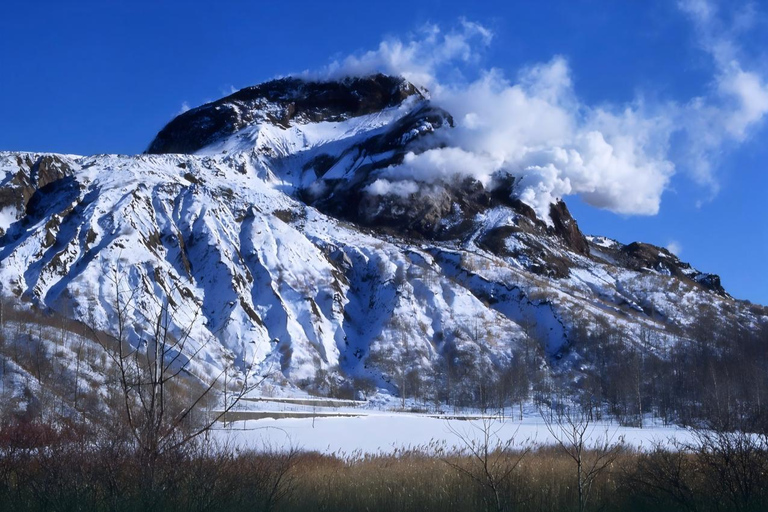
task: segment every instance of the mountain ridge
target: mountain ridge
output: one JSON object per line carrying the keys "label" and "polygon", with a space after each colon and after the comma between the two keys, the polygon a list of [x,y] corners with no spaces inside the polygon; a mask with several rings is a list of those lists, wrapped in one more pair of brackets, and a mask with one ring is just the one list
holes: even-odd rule
{"label": "mountain ridge", "polygon": [[[248,89],[182,114],[163,129],[145,154],[78,156],[0,152],[0,274],[5,298],[23,298],[72,318],[86,319],[99,329],[111,329],[116,290],[121,285],[136,291],[137,307],[150,319],[163,303],[174,305],[176,333],[191,323],[196,341],[193,370],[202,380],[228,365],[254,361],[264,370],[277,368],[270,380],[277,388],[326,390],[364,378],[392,393],[402,392],[394,376],[408,369],[431,375],[459,357],[479,372],[495,373],[519,358],[531,343],[540,348],[542,364],[581,375],[579,347],[573,345],[578,325],[608,322],[625,329],[628,342],[640,346],[644,333],[652,332],[660,345],[677,345],[703,308],[714,308],[746,326],[764,321],[764,313],[729,297],[716,275],[700,272],[664,249],[641,243],[624,245],[605,238],[584,236],[562,200],[552,204],[548,220],[514,196],[516,177],[500,172],[489,185],[470,179],[394,187],[398,182],[381,183],[381,172],[446,142],[440,134],[454,125],[449,113],[431,104],[426,94],[399,78],[377,75],[324,86],[289,78]],[[133,344],[142,339],[139,316],[129,330]],[[289,109],[296,95],[305,95],[305,102]],[[222,112],[223,119],[206,124],[214,112]],[[261,111],[267,95],[276,103]],[[325,86],[339,94],[324,97]]]}

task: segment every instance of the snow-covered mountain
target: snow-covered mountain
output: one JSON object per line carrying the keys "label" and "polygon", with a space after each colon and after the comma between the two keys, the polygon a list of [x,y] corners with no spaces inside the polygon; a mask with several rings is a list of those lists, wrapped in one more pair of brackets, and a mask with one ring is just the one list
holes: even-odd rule
{"label": "snow-covered mountain", "polygon": [[676,343],[702,307],[709,306],[747,326],[765,313],[729,297],[716,275],[699,272],[663,248],[640,243],[625,245],[607,238],[584,236],[563,201],[552,204],[545,219],[515,195],[516,177],[500,170],[489,184],[467,179],[423,182],[409,175],[393,181],[391,168],[405,168],[413,156],[443,145],[453,125],[451,114],[431,104],[428,93],[400,78],[377,75],[331,82],[308,82],[294,78],[271,81],[185,112],[169,123],[150,144],[146,154],[83,156],[0,152],[0,285],[6,299],[35,303],[105,330],[114,328],[116,289],[130,289],[139,311],[130,328],[134,341],[141,336],[145,316],[152,319],[164,303],[171,305],[176,330],[194,326],[189,351],[195,373],[212,375],[225,366],[256,360],[276,385],[289,389],[311,386],[323,390],[362,376],[396,392],[394,373],[407,369],[427,372],[461,355],[479,370],[490,372],[519,356],[531,343],[541,346],[549,364],[575,362],[572,334],[576,326],[606,324],[622,326],[632,344],[652,332],[660,345]]}

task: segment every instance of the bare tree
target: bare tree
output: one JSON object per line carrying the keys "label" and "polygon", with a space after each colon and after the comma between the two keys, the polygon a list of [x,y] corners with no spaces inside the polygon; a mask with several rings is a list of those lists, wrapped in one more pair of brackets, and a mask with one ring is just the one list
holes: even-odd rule
{"label": "bare tree", "polygon": [[[115,269],[110,277],[115,291],[113,308],[115,329],[107,334],[91,327],[92,334],[108,355],[113,364],[119,412],[115,427],[125,433],[136,450],[143,472],[146,489],[151,495],[158,477],[156,472],[163,457],[193,446],[192,442],[207,432],[240,402],[244,396],[263,382],[266,376],[254,376],[253,364],[246,365],[237,379],[232,379],[226,366],[218,375],[208,380],[192,375],[190,364],[204,347],[206,342],[193,339],[194,318],[188,319],[184,326],[176,328],[178,310],[167,300],[157,304],[155,309],[156,319],[151,321],[147,312],[136,304],[136,289],[127,288],[124,277]],[[208,408],[212,403],[218,408],[212,413]],[[227,390],[221,390],[225,379]],[[223,403],[216,403],[223,395]]]}
{"label": "bare tree", "polygon": [[689,452],[683,449],[677,449],[670,450],[668,445],[658,440],[653,446],[653,450],[646,452],[642,452],[637,455],[637,463],[624,476],[624,482],[632,490],[649,500],[661,509],[666,505],[673,504],[677,509],[692,512],[699,511],[697,489],[692,477],[696,472],[696,462]]}
{"label": "bare tree", "polygon": [[768,494],[766,490],[768,482],[768,436],[765,431],[765,423],[755,427],[710,421],[704,426],[692,428],[693,442],[684,445],[685,450],[694,454],[698,465],[698,470],[707,483],[708,492],[719,502],[718,506],[731,507],[735,510],[764,510],[768,502]]}
{"label": "bare tree", "polygon": [[622,452],[624,448],[623,436],[614,441],[616,432],[611,433],[606,426],[602,435],[595,436],[598,427],[594,424],[591,406],[586,409],[574,406],[569,406],[555,413],[551,409],[547,412],[539,411],[547,429],[559,446],[573,461],[576,467],[578,499],[578,512],[584,512],[587,508],[593,485],[598,476],[608,469]]}
{"label": "bare tree", "polygon": [[459,450],[454,453],[441,453],[441,459],[452,468],[472,481],[480,490],[487,509],[499,512],[509,509],[515,500],[510,499],[509,482],[515,471],[533,448],[530,438],[519,444],[515,441],[517,430],[507,439],[502,439],[500,434],[505,424],[501,417],[495,416],[484,416],[478,420],[466,422],[470,428],[462,430],[449,422],[446,423],[448,429],[460,442]]}
{"label": "bare tree", "polygon": [[368,357],[368,363],[373,366],[378,368],[390,382],[392,382],[397,389],[401,402],[401,408],[405,409],[407,395],[412,393],[409,384],[413,384],[409,378],[409,367],[413,363],[410,352],[410,346],[407,339],[403,333],[402,338],[402,350],[397,350],[391,346],[379,348],[375,350],[371,350]]}
{"label": "bare tree", "polygon": [[637,466],[625,476],[630,488],[638,491],[658,504],[671,503],[680,509],[689,511],[706,510],[763,511],[768,507],[768,439],[764,431],[764,421],[757,425],[736,425],[725,422],[710,421],[688,429],[692,438],[688,441],[671,440],[667,444],[657,443],[652,452],[639,454]]}

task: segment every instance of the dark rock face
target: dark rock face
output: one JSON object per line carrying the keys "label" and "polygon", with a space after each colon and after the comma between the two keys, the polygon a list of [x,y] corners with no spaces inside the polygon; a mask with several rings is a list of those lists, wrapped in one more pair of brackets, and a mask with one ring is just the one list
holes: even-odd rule
{"label": "dark rock face", "polygon": [[[515,226],[500,226],[488,231],[477,241],[478,246],[500,257],[511,257],[522,263],[531,271],[537,274],[555,278],[564,278],[569,276],[572,263],[559,249],[589,256],[589,244],[579,229],[577,223],[571,216],[564,202],[560,201],[551,206],[551,216],[554,226],[549,226],[537,217],[533,209],[518,199],[509,199],[511,190],[506,188],[502,194],[497,189],[493,195],[497,198],[507,196],[507,201],[503,203],[517,213]],[[514,243],[515,249],[510,250],[507,242],[513,240],[521,243]]]}
{"label": "dark rock face", "polygon": [[[399,233],[410,237],[437,240],[459,239],[470,232],[475,225],[473,221],[475,215],[499,203],[492,192],[486,189],[476,180],[469,178],[452,183],[431,184],[423,184],[418,191],[407,196],[370,194],[365,191],[365,187],[374,181],[377,176],[371,175],[361,182],[337,191],[329,197],[316,203],[317,208],[330,214],[361,225],[384,230],[393,234]],[[503,201],[507,206],[511,206],[513,202],[508,193]]]}
{"label": "dark rock face", "polygon": [[[20,236],[30,225],[34,224],[44,217],[54,198],[65,197],[74,199],[79,186],[73,176],[74,170],[58,155],[49,154],[38,156],[31,154],[21,154],[16,156],[16,162],[19,169],[0,190],[0,210],[9,207],[13,208],[17,213],[20,222],[14,223],[6,230],[0,228],[0,246]],[[50,234],[46,236],[46,245],[51,245]]]}
{"label": "dark rock face", "polygon": [[175,153],[192,153],[255,122],[266,121],[287,127],[293,122],[340,121],[349,118],[368,114],[397,105],[412,95],[421,95],[417,88],[402,78],[379,74],[361,78],[351,78],[333,82],[309,82],[296,78],[279,79],[243,89],[223,99],[197,107],[178,116],[162,129],[146,151],[152,154]]}
{"label": "dark rock face", "polygon": [[13,189],[4,189],[0,199],[0,208],[10,205],[24,208],[36,191],[43,188],[52,183],[72,174],[72,170],[66,162],[56,155],[49,154],[43,155],[36,159],[30,154],[16,156],[20,170],[12,177],[10,184],[15,185]]}
{"label": "dark rock face", "polygon": [[720,278],[717,274],[703,273],[697,273],[691,277],[695,281],[705,288],[710,290],[722,296],[727,296],[727,293],[721,284]]}
{"label": "dark rock face", "polygon": [[[541,226],[536,226],[520,218],[517,226],[500,226],[487,231],[477,242],[477,246],[501,258],[513,258],[522,264],[530,271],[536,274],[554,278],[565,278],[569,276],[571,264],[568,259],[563,257],[558,251],[554,250],[556,244],[542,243],[548,238],[541,238]],[[507,242],[513,239],[523,243],[515,244],[517,248],[510,250]]]}
{"label": "dark rock face", "polygon": [[72,170],[67,163],[55,155],[42,155],[33,166],[31,170],[31,179],[34,185],[38,188],[42,188],[54,182],[72,174]]}
{"label": "dark rock face", "polygon": [[573,218],[564,202],[561,200],[550,205],[550,216],[554,226],[554,231],[557,236],[561,238],[570,249],[575,252],[584,255],[589,255],[589,245],[585,237],[579,228],[577,222]]}
{"label": "dark rock face", "polygon": [[651,269],[661,273],[674,276],[680,279],[693,282],[722,296],[728,295],[721,285],[719,276],[700,272],[693,269],[690,264],[681,261],[666,249],[649,244],[638,242],[621,247],[620,252],[623,257],[623,262],[626,267],[635,270]]}
{"label": "dark rock face", "polygon": [[[505,175],[496,180],[492,188],[486,189],[479,181],[469,178],[451,183],[425,184],[416,192],[406,196],[392,195],[374,195],[366,193],[364,187],[374,179],[369,178],[354,186],[343,188],[315,203],[319,209],[333,216],[395,236],[437,241],[462,241],[475,237],[481,227],[476,216],[493,207],[506,207],[514,213],[514,225],[501,226],[490,229],[474,240],[478,246],[502,258],[513,258],[522,263],[532,272],[556,278],[568,277],[571,263],[563,254],[563,250],[589,256],[589,244],[563,202],[552,205],[553,226],[549,226],[537,217],[533,209],[513,196],[514,178]],[[520,243],[507,244],[512,238]],[[517,248],[509,250],[510,245]]]}
{"label": "dark rock face", "polygon": [[[431,189],[434,193],[427,197],[420,193],[418,202],[412,197],[380,196],[367,193],[365,189],[379,178],[378,171],[401,164],[407,151],[422,152],[432,147],[435,142],[424,140],[439,129],[453,127],[453,118],[445,111],[426,102],[423,106],[404,116],[383,133],[373,136],[336,157],[321,155],[309,163],[322,185],[301,191],[303,200],[327,214],[369,227],[397,230],[408,236],[435,237],[438,221],[453,210],[454,194],[450,194],[441,187]],[[338,162],[348,158],[361,162],[350,179],[338,180],[321,179],[326,172]],[[367,157],[372,155],[388,155],[371,159]],[[311,189],[320,189],[322,193],[316,193]]]}
{"label": "dark rock face", "polygon": [[14,207],[19,211],[26,211],[32,199],[42,190],[48,188],[53,184],[62,180],[67,177],[72,175],[73,171],[66,162],[56,155],[46,154],[35,159],[30,153],[15,157],[20,170],[10,180],[10,187],[4,187],[0,192],[0,209],[10,206]]}

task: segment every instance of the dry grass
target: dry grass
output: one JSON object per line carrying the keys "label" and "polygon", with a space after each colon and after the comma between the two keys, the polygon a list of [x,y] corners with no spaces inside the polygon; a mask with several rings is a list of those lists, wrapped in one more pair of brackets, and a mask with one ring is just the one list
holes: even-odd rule
{"label": "dry grass", "polygon": [[[427,455],[424,449],[435,451],[436,446],[384,455],[265,452],[238,452],[220,447],[203,447],[168,459],[158,466],[157,484],[148,490],[143,484],[143,471],[129,453],[110,445],[96,450],[91,442],[79,443],[79,436],[65,435],[41,426],[38,430],[5,428],[0,433],[0,510],[125,510],[328,511],[413,511],[426,512],[479,511],[577,511],[575,463],[557,447],[541,448],[526,454],[499,490],[501,500],[494,501],[470,474],[478,463],[470,456],[451,453],[436,456]],[[596,481],[586,510],[605,511],[675,511],[684,509],[662,487],[670,484],[691,487],[693,510],[765,510],[765,492],[759,491],[752,508],[733,508],[714,497],[713,486],[693,453],[681,455],[672,452],[638,453],[627,450]],[[522,451],[492,452],[491,459],[518,460]],[[675,467],[683,467],[680,480],[666,478]]]}
{"label": "dry grass", "polygon": [[[428,456],[419,451],[407,451],[391,455],[369,456],[361,458],[342,458],[316,455],[303,458],[296,468],[298,485],[292,499],[281,511],[315,510],[382,511],[388,510],[411,511],[454,511],[495,510],[484,489],[462,472],[454,469],[453,465],[461,466],[472,472],[473,461],[470,457],[451,455],[446,459]],[[526,456],[502,488],[503,510],[559,511],[572,510],[577,502],[575,487],[575,468],[571,459],[556,449],[541,449]],[[630,510],[618,491],[622,480],[620,476],[634,463],[635,455],[628,454],[621,457],[611,469],[595,484],[595,508],[602,510]],[[516,459],[518,454],[514,452],[492,456]]]}

